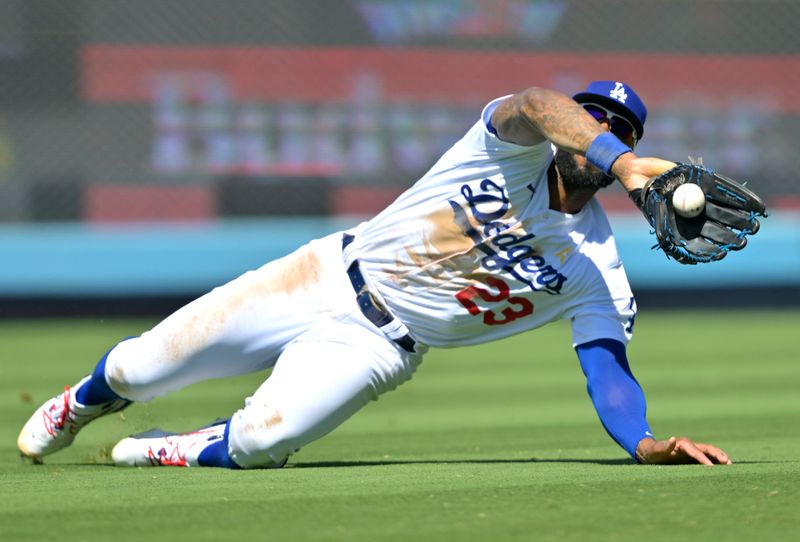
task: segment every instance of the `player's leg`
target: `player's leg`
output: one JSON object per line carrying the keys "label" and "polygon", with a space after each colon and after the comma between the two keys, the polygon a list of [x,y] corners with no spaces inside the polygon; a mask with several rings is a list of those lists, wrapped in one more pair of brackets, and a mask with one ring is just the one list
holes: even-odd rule
{"label": "player's leg", "polygon": [[370,401],[410,378],[421,359],[421,354],[409,354],[387,339],[376,329],[349,322],[340,322],[306,334],[291,344],[281,356],[270,377],[228,422],[215,428],[179,435],[131,438],[121,441],[115,448],[112,454],[117,465],[166,465],[211,466],[253,468],[282,466],[292,453],[336,428]]}
{"label": "player's leg", "polygon": [[90,421],[127,405],[131,401],[145,401],[202,380],[242,374],[267,368],[273,364],[286,344],[320,320],[338,317],[352,305],[352,295],[348,296],[341,267],[341,251],[339,238],[327,238],[302,248],[290,255],[250,272],[190,303],[147,332],[118,344],[103,358],[90,376],[47,402],[29,419],[19,436],[18,446],[24,455],[39,458],[69,445],[77,432]]}
{"label": "player's leg", "polygon": [[378,330],[342,326],[328,329],[323,341],[318,335],[296,342],[282,357],[273,374],[231,419],[229,450],[234,461],[242,467],[256,467],[280,464],[303,446],[325,435],[340,425],[369,402],[411,378],[423,356],[416,354],[409,354],[387,339]]}

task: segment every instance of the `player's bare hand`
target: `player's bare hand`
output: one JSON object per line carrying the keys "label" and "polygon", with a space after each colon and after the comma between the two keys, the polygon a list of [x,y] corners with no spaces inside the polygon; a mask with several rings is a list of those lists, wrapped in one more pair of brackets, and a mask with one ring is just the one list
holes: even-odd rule
{"label": "player's bare hand", "polygon": [[671,437],[666,440],[657,440],[650,438],[642,439],[637,446],[636,455],[639,462],[643,464],[688,464],[697,463],[710,466],[716,464],[731,464],[732,462],[727,454],[722,450],[710,444],[697,443],[686,437]]}
{"label": "player's bare hand", "polygon": [[660,175],[676,166],[677,165],[673,162],[653,157],[638,157],[631,153],[627,153],[620,156],[614,163],[612,170],[612,174],[619,179],[628,192],[638,188],[639,189],[643,188],[647,181],[651,178]]}

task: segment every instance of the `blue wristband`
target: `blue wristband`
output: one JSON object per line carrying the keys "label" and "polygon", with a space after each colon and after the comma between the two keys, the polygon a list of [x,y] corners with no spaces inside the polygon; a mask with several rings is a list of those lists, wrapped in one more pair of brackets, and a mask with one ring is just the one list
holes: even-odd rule
{"label": "blue wristband", "polygon": [[588,162],[601,170],[609,176],[611,173],[611,169],[614,163],[621,155],[631,151],[631,149],[610,132],[603,132],[594,139],[590,145],[585,155]]}

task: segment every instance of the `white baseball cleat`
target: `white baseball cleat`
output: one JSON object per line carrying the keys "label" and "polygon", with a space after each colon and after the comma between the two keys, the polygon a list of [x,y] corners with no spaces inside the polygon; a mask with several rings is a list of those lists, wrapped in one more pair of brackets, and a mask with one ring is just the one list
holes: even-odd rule
{"label": "white baseball cleat", "polygon": [[219,424],[187,433],[168,433],[158,430],[153,430],[123,439],[112,449],[112,458],[116,466],[162,466],[195,467],[199,466],[198,459],[202,451],[210,445],[224,437],[226,421]]}
{"label": "white baseball cleat", "polygon": [[98,405],[81,405],[75,398],[78,389],[92,377],[88,375],[73,387],[67,386],[62,393],[44,403],[31,417],[23,427],[18,437],[17,444],[18,448],[22,454],[37,461],[44,457],[70,445],[79,431],[88,423],[104,415],[119,411],[128,406],[131,402],[127,400],[121,399]]}

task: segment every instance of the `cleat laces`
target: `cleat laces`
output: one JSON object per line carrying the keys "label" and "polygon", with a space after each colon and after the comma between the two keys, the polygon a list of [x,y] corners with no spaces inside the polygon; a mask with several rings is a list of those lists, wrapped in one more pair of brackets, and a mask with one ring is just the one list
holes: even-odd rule
{"label": "cleat laces", "polygon": [[43,410],[43,419],[46,431],[50,436],[55,437],[57,431],[63,430],[68,420],[74,419],[74,413],[70,407],[71,390],[71,386],[66,386],[62,395],[63,399],[61,405],[55,403],[47,410]]}

